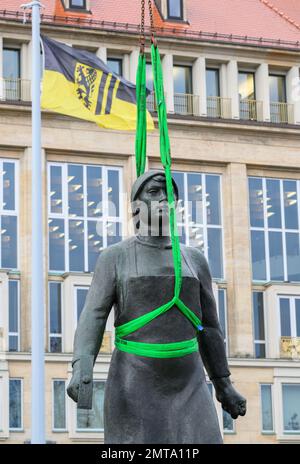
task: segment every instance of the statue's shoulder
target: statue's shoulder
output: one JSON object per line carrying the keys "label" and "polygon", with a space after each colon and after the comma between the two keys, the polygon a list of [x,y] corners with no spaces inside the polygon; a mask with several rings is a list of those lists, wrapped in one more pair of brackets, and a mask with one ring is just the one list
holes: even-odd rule
{"label": "statue's shoulder", "polygon": [[203,271],[207,271],[208,267],[207,259],[206,258],[204,254],[198,248],[182,244],[181,246],[181,250],[182,252],[186,257],[192,265],[197,267],[197,269],[202,269]]}
{"label": "statue's shoulder", "polygon": [[112,260],[119,257],[121,253],[126,253],[134,244],[134,237],[130,237],[114,244],[109,246],[102,251],[101,254],[105,259],[110,259]]}

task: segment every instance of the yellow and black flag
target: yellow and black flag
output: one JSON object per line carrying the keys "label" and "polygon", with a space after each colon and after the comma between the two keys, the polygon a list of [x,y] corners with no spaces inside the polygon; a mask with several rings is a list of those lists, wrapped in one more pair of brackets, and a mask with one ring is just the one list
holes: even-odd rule
{"label": "yellow and black flag", "polygon": [[[136,86],[132,83],[112,72],[104,62],[91,52],[78,50],[42,35],[44,54],[44,68],[41,103],[42,108],[67,115],[94,122],[101,127],[110,129],[125,130],[135,130],[137,114],[136,97]],[[147,127],[149,131],[154,128],[153,119],[147,110]]]}

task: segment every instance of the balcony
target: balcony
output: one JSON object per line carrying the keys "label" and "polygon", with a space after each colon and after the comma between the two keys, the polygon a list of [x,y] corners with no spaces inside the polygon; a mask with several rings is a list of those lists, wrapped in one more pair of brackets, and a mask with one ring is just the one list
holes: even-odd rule
{"label": "balcony", "polygon": [[300,337],[281,337],[280,340],[280,357],[283,358],[296,359],[300,359]]}
{"label": "balcony", "polygon": [[230,119],[231,117],[231,99],[229,98],[224,98],[217,96],[213,96],[215,97],[209,96],[211,97],[207,97],[207,115],[208,117],[217,118],[221,118]]}
{"label": "balcony", "polygon": [[286,103],[282,102],[270,102],[270,119],[272,123],[283,123],[288,124],[293,123],[293,105],[291,104]]}
{"label": "balcony", "polygon": [[199,97],[192,94],[174,94],[174,113],[176,114],[187,115],[199,115],[199,105],[197,105]]}
{"label": "balcony", "polygon": [[262,101],[243,99],[244,100],[240,100],[240,119],[252,121],[262,121],[263,119],[263,105]]}
{"label": "balcony", "polygon": [[27,102],[31,101],[31,81],[22,79],[8,79],[0,78],[0,101],[16,102],[20,101]]}

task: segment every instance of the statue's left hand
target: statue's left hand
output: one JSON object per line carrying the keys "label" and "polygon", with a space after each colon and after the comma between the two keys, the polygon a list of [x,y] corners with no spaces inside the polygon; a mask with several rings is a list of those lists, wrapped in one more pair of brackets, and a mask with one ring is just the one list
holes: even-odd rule
{"label": "statue's left hand", "polygon": [[233,419],[235,419],[239,416],[244,416],[246,413],[246,399],[236,391],[232,384],[230,384],[223,389],[216,392],[216,396],[217,400],[221,403],[223,409],[230,414]]}

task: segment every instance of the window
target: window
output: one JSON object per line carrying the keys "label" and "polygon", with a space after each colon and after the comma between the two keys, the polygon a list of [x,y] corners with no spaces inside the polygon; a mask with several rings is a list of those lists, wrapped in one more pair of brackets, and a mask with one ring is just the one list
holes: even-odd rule
{"label": "window", "polygon": [[266,356],[265,326],[264,303],[263,297],[264,297],[263,292],[256,292],[256,291],[252,293],[253,311],[254,336],[255,358],[265,358]]}
{"label": "window", "polygon": [[4,96],[6,100],[20,100],[21,96],[21,92],[20,71],[21,67],[20,62],[20,49],[4,48],[3,51],[3,68],[4,90]]}
{"label": "window", "polygon": [[18,162],[0,159],[0,227],[1,233],[0,256],[0,268],[17,269],[18,267],[18,243],[17,238],[18,220],[17,216],[18,206],[18,197],[17,192],[18,188],[17,167],[17,163]]}
{"label": "window", "polygon": [[219,69],[206,69],[206,83],[207,105],[207,115],[210,117],[221,117],[221,105],[220,94],[219,73]]}
{"label": "window", "polygon": [[[225,411],[222,408],[222,415],[223,427],[223,431],[225,434],[228,433],[233,433],[235,432],[234,427],[234,422],[230,414]],[[213,398],[214,395],[214,390],[213,386],[211,382],[207,382],[207,385],[210,393]]]}
{"label": "window", "polygon": [[257,120],[256,107],[256,102],[252,102],[255,100],[255,74],[250,72],[239,72],[238,75],[239,97],[240,111],[240,118],[248,120]]}
{"label": "window", "polygon": [[182,66],[175,65],[173,68],[174,90],[174,109],[175,113],[182,114],[193,114],[193,107],[192,84],[192,68],[189,66]]}
{"label": "window", "polygon": [[183,0],[167,0],[167,15],[168,19],[183,19]]}
{"label": "window", "polygon": [[226,289],[218,289],[218,312],[219,320],[224,336],[224,340],[226,351],[226,353],[228,349],[228,345],[227,314],[227,296]]}
{"label": "window", "polygon": [[299,200],[298,202],[300,184],[299,181],[293,180],[271,179],[249,177],[249,193],[252,261],[252,270],[253,280],[258,281],[300,281],[300,252],[299,241],[300,237],[299,218]]}
{"label": "window", "polygon": [[53,419],[52,423],[53,431],[65,431],[66,429],[66,386],[64,380],[53,380],[52,386],[53,390],[52,389],[53,395],[52,394],[53,402]]}
{"label": "window", "polygon": [[20,311],[19,290],[19,281],[15,280],[9,280],[9,351],[20,351]]}
{"label": "window", "polygon": [[190,246],[198,247],[204,254],[208,260],[212,276],[217,279],[223,279],[223,245],[221,191],[221,176],[212,174],[194,173],[173,172],[173,176],[178,186],[179,191],[178,212],[178,226],[180,237],[180,241]]}
{"label": "window", "polygon": [[283,427],[284,433],[295,434],[300,434],[300,384],[283,384],[282,387],[283,411]]}
{"label": "window", "polygon": [[60,282],[49,282],[49,324],[50,328],[49,339],[49,351],[53,353],[62,352],[62,294],[61,290],[62,286]]}
{"label": "window", "polygon": [[270,110],[271,122],[279,123],[282,122],[288,122],[288,111],[286,103],[286,87],[285,76],[275,75],[270,75],[269,78],[270,105]]}
{"label": "window", "polygon": [[111,71],[118,75],[118,76],[122,76],[123,74],[123,72],[122,59],[112,58],[107,58],[107,64]]}
{"label": "window", "polygon": [[70,10],[71,8],[78,9],[86,9],[86,0],[70,0],[69,4]]}
{"label": "window", "polygon": [[280,332],[281,337],[300,337],[300,297],[279,296],[280,323]]}
{"label": "window", "polygon": [[269,432],[274,432],[273,417],[273,412],[272,389],[272,385],[270,384],[261,384],[260,386],[261,402],[261,406],[262,428],[262,432],[271,433]]}
{"label": "window", "polygon": [[111,168],[95,165],[66,164],[50,163],[48,179],[49,203],[49,271],[63,272],[67,271],[88,272],[93,272],[99,254],[103,249],[121,240],[121,174],[121,168]]}
{"label": "window", "polygon": [[92,410],[87,410],[77,409],[77,431],[99,431],[99,432],[104,430],[104,419],[103,414],[104,398],[104,394],[105,382],[96,380],[93,384],[93,406]]}
{"label": "window", "polygon": [[10,430],[21,430],[23,426],[22,424],[23,420],[22,407],[22,398],[23,394],[22,387],[22,379],[15,379],[11,378],[9,381],[9,426]]}
{"label": "window", "polygon": [[82,287],[76,286],[75,289],[75,299],[76,303],[75,305],[76,311],[76,315],[75,320],[78,322],[82,311],[84,307],[85,302],[89,288],[90,287]]}

